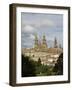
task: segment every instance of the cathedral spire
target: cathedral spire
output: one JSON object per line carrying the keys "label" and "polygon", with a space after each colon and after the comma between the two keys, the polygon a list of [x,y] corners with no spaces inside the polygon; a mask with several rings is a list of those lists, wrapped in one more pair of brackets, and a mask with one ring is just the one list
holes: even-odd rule
{"label": "cathedral spire", "polygon": [[43,47],[47,48],[47,44],[45,34],[43,36],[42,43]]}
{"label": "cathedral spire", "polygon": [[37,48],[38,46],[38,38],[36,32],[35,35],[35,41],[34,48]]}
{"label": "cathedral spire", "polygon": [[56,37],[55,36],[54,44],[54,48],[58,48],[57,41]]}

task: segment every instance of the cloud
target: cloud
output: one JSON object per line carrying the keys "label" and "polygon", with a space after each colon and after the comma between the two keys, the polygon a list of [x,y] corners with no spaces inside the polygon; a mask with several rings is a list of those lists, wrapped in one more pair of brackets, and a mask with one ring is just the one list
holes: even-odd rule
{"label": "cloud", "polygon": [[33,47],[34,39],[35,38],[34,34],[30,33],[22,33],[21,39],[22,45],[22,47],[28,47],[26,48],[30,47]]}
{"label": "cloud", "polygon": [[54,39],[56,36],[57,38],[60,42],[61,44],[63,36],[62,33],[63,35],[63,28],[62,24],[63,26],[63,21],[62,17],[64,17],[62,15],[58,15],[44,14],[36,14],[26,13],[28,14],[24,13],[22,14],[21,23],[21,37],[22,41],[21,44],[22,42],[22,47],[32,47],[34,42],[34,37],[35,39],[34,34],[37,33],[38,35],[39,40],[40,38],[43,39],[41,38],[44,32],[46,34],[46,38],[48,46],[51,47],[49,46],[53,45]]}
{"label": "cloud", "polygon": [[30,39],[34,40],[35,38],[36,37],[32,34],[30,34]]}
{"label": "cloud", "polygon": [[[41,26],[46,26],[50,27],[54,26],[54,22],[50,20],[46,19],[39,19],[41,20],[36,19],[38,20],[33,20],[31,21],[27,20],[23,22],[22,23],[23,28],[24,26],[26,30],[31,29],[29,30],[36,28],[43,27]],[[26,26],[27,27],[25,27],[25,26]]]}
{"label": "cloud", "polygon": [[23,26],[22,27],[22,31],[30,33],[31,31],[32,33],[34,29],[35,28],[30,25],[25,25]]}
{"label": "cloud", "polygon": [[49,20],[40,20],[39,22],[35,24],[37,28],[38,27],[47,26],[52,27],[50,26],[54,26],[54,25],[53,21]]}
{"label": "cloud", "polygon": [[33,47],[33,42],[29,43],[31,42],[25,42],[20,45],[23,47],[28,48]]}

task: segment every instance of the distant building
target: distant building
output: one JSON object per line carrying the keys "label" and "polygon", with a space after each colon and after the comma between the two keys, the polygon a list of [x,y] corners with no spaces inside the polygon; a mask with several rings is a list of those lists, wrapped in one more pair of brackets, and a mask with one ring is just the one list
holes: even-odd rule
{"label": "distant building", "polygon": [[63,51],[61,48],[58,48],[57,43],[57,39],[55,38],[54,44],[54,48],[48,48],[48,47],[45,35],[43,35],[42,40],[42,41],[39,40],[37,36],[37,34],[35,34],[35,38],[34,43],[35,41],[34,46],[33,48],[22,48],[22,54],[28,56],[33,59],[33,60],[38,61],[38,59],[40,59],[42,64],[49,65],[50,65],[54,66],[57,61],[57,60],[59,56]]}

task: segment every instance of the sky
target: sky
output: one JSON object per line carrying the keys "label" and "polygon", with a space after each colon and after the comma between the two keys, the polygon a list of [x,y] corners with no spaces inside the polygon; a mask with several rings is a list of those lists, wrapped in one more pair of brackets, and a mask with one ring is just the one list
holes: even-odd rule
{"label": "sky", "polygon": [[62,47],[63,45],[63,15],[61,14],[52,14],[48,13],[50,14],[46,13],[48,14],[42,13],[27,13],[21,12],[21,47],[24,48],[32,48],[34,45],[35,34],[37,34],[39,40],[42,40],[43,35],[47,36],[46,37],[46,39],[48,47],[53,47],[54,45],[54,39],[57,38],[58,46],[60,43]]}

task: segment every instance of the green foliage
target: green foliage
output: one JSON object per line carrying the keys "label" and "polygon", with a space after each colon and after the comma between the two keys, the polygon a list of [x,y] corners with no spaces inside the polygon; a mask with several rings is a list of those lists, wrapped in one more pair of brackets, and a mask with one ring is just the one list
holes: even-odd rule
{"label": "green foliage", "polygon": [[39,57],[38,62],[39,67],[41,64],[41,59]]}
{"label": "green foliage", "polygon": [[51,75],[51,71],[49,70],[52,68],[46,65],[41,64],[41,59],[39,57],[38,62],[31,59],[30,57],[22,55],[22,77],[35,76],[44,76]]}
{"label": "green foliage", "polygon": [[39,57],[38,61],[35,61],[30,58],[30,57],[22,55],[22,77],[27,77],[31,76],[29,77],[34,76],[44,76],[55,75],[59,75],[63,74],[63,54],[61,54],[57,61],[58,62],[54,65],[56,66],[50,66],[42,64],[41,65],[41,60]]}
{"label": "green foliage", "polygon": [[22,55],[22,77],[23,77],[27,76],[25,77],[30,76],[35,76],[35,64],[34,63],[29,57],[25,56]]}
{"label": "green foliage", "polygon": [[53,72],[54,71],[56,75],[63,75],[63,54],[61,54],[58,59],[56,65],[55,63],[55,67],[53,68]]}

